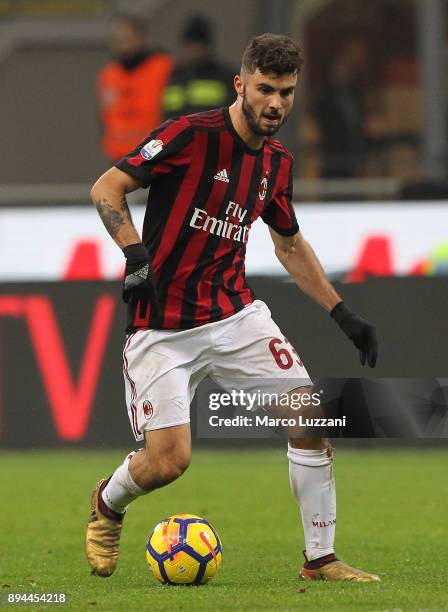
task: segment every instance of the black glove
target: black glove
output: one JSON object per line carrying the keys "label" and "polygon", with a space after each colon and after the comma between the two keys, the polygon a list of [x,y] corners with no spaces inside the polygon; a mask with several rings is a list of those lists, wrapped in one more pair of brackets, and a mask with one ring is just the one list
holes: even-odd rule
{"label": "black glove", "polygon": [[365,365],[367,357],[368,366],[374,368],[377,360],[378,347],[375,328],[370,324],[359,316],[352,312],[342,301],[335,306],[329,314],[337,323],[342,330],[353,342],[359,350],[361,364]]}
{"label": "black glove", "polygon": [[140,309],[139,314],[140,318],[144,318],[146,314],[147,308],[149,303],[156,307],[158,299],[155,277],[150,256],[145,246],[141,242],[127,246],[122,249],[126,259],[125,275],[122,294],[123,300],[126,304],[130,301],[132,306],[136,307],[140,303]]}

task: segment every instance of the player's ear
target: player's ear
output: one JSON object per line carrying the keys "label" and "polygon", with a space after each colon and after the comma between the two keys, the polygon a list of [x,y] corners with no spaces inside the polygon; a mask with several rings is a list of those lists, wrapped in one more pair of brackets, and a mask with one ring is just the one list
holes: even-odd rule
{"label": "player's ear", "polygon": [[234,80],[234,85],[236,92],[239,97],[242,97],[244,93],[244,84],[241,75],[235,75]]}

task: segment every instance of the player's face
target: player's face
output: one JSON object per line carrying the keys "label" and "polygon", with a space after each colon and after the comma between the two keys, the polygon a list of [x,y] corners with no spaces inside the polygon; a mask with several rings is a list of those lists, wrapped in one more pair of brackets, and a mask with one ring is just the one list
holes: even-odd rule
{"label": "player's face", "polygon": [[253,133],[259,136],[270,136],[276,133],[283,124],[290,113],[293,104],[295,88],[297,84],[297,74],[277,75],[273,73],[263,74],[258,69],[252,74],[245,74],[241,76],[242,109],[249,127]]}

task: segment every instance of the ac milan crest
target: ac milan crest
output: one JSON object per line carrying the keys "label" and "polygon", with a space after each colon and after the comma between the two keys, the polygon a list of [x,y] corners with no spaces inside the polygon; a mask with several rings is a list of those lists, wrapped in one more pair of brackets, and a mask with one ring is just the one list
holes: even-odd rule
{"label": "ac milan crest", "polygon": [[150,420],[153,415],[154,410],[152,405],[150,401],[146,399],[143,403],[143,409],[144,415],[147,420]]}

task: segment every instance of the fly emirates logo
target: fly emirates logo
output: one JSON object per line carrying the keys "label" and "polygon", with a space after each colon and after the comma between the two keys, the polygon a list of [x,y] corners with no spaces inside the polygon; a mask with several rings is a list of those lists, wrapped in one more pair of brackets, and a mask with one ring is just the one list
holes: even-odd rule
{"label": "fly emirates logo", "polygon": [[190,223],[191,227],[225,238],[239,242],[246,243],[248,239],[250,224],[243,226],[241,225],[247,213],[241,206],[230,200],[225,212],[226,216],[224,220],[208,215],[206,211],[199,208],[195,208]]}

